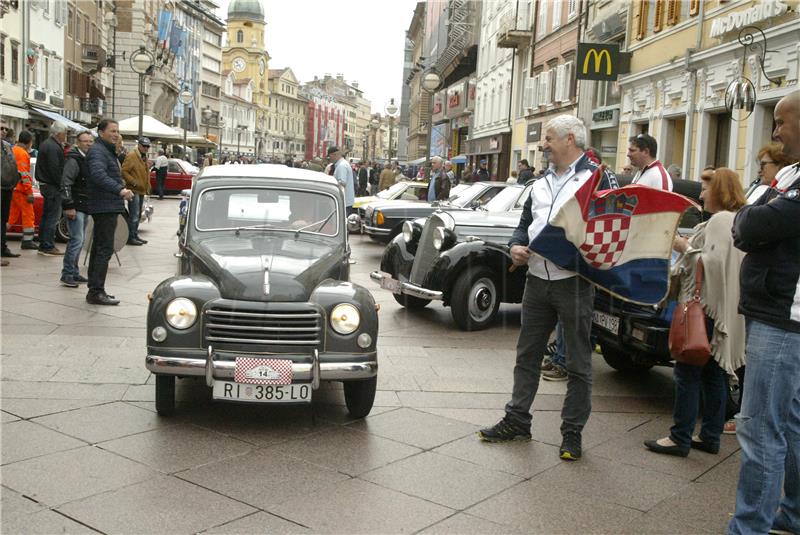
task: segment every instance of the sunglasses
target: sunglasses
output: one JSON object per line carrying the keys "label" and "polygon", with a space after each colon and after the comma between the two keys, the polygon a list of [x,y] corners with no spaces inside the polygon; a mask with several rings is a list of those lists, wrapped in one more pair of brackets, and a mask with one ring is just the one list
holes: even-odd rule
{"label": "sunglasses", "polygon": [[10,130],[8,128],[4,126],[0,126],[0,131],[6,131]]}
{"label": "sunglasses", "polygon": [[759,164],[758,163],[760,169],[763,169],[768,165],[777,163],[773,161],[760,161]]}

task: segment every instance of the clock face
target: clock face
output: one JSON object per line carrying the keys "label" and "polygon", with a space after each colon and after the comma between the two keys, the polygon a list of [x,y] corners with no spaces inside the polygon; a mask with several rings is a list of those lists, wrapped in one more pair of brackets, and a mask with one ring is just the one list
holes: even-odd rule
{"label": "clock face", "polygon": [[266,66],[266,64],[263,58],[259,60],[259,72],[262,76],[264,74]]}
{"label": "clock face", "polygon": [[240,57],[238,57],[233,60],[232,64],[233,70],[237,72],[241,72],[245,69],[246,65],[246,63],[244,59]]}

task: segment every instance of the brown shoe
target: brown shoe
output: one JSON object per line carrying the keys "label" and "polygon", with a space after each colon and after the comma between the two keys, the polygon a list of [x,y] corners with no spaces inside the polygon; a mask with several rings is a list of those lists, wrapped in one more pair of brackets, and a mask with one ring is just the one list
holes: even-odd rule
{"label": "brown shoe", "polygon": [[50,256],[63,256],[64,252],[54,247],[53,248],[45,250],[41,249],[37,250],[39,255]]}
{"label": "brown shoe", "polygon": [[0,267],[4,267],[9,265],[10,263],[9,261],[5,260],[0,260]]}

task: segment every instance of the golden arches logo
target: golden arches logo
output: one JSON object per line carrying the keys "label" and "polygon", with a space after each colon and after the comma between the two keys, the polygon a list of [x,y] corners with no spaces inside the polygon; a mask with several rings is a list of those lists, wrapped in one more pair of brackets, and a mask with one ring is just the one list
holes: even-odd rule
{"label": "golden arches logo", "polygon": [[611,57],[608,51],[604,49],[599,52],[593,48],[586,53],[583,66],[583,74],[588,74],[589,62],[592,57],[594,60],[594,72],[599,74],[601,70],[603,58],[605,57],[606,61],[606,74],[611,77],[612,71],[612,64]]}

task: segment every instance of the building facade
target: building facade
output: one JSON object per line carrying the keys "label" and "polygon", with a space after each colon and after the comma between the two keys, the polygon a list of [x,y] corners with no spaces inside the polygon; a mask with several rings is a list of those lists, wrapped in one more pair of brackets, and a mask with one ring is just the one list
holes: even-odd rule
{"label": "building facade", "polygon": [[28,68],[26,58],[24,43],[24,14],[26,7],[18,3],[15,5],[3,3],[0,7],[3,11],[0,20],[0,71],[0,114],[15,132],[20,132],[24,127],[30,115],[24,99],[25,91],[25,72]]}
{"label": "building facade", "polygon": [[412,68],[404,80],[404,84],[409,88],[408,113],[407,162],[417,162],[425,157],[427,135],[429,130],[428,119],[430,115],[431,95],[423,91],[421,87],[422,74],[425,69],[427,59],[425,55],[425,33],[427,2],[418,2],[406,33],[407,39],[412,44]]}
{"label": "building facade", "polygon": [[242,156],[257,157],[256,136],[257,138],[256,123],[260,110],[255,100],[255,82],[250,78],[237,76],[236,72],[227,70],[224,74],[223,90],[221,98],[222,116],[222,122],[225,126],[221,129],[220,146],[220,152],[223,157]]}
{"label": "building facade", "polygon": [[[199,4],[203,12],[203,33],[201,51],[201,73],[200,78],[201,84],[199,101],[197,108],[201,118],[201,124],[209,140],[218,145],[221,131],[220,119],[221,115],[222,53],[223,37],[225,30],[225,23],[214,14],[219,5],[213,0],[204,0]],[[206,108],[210,110],[210,114],[205,113]]]}
{"label": "building facade", "polygon": [[291,68],[269,70],[269,85],[270,95],[268,99],[266,134],[268,141],[267,146],[271,151],[267,156],[283,161],[304,157],[305,152],[306,136],[306,116],[308,109],[308,103],[306,99],[300,96],[300,85]]}
{"label": "building facade", "polygon": [[314,85],[303,85],[300,90],[300,96],[307,101],[306,123],[305,160],[319,159],[326,160],[328,146],[335,145],[341,149],[345,140],[344,129],[347,109],[331,95]]}
{"label": "building facade", "polygon": [[350,158],[359,158],[362,151],[364,134],[369,127],[371,108],[371,102],[365,98],[357,82],[347,82],[342,74],[338,74],[334,77],[326,73],[322,78],[315,76],[314,80],[304,84],[309,90],[318,90],[324,95],[332,97],[344,110],[344,114],[342,126],[343,130],[343,136],[340,146]]}

